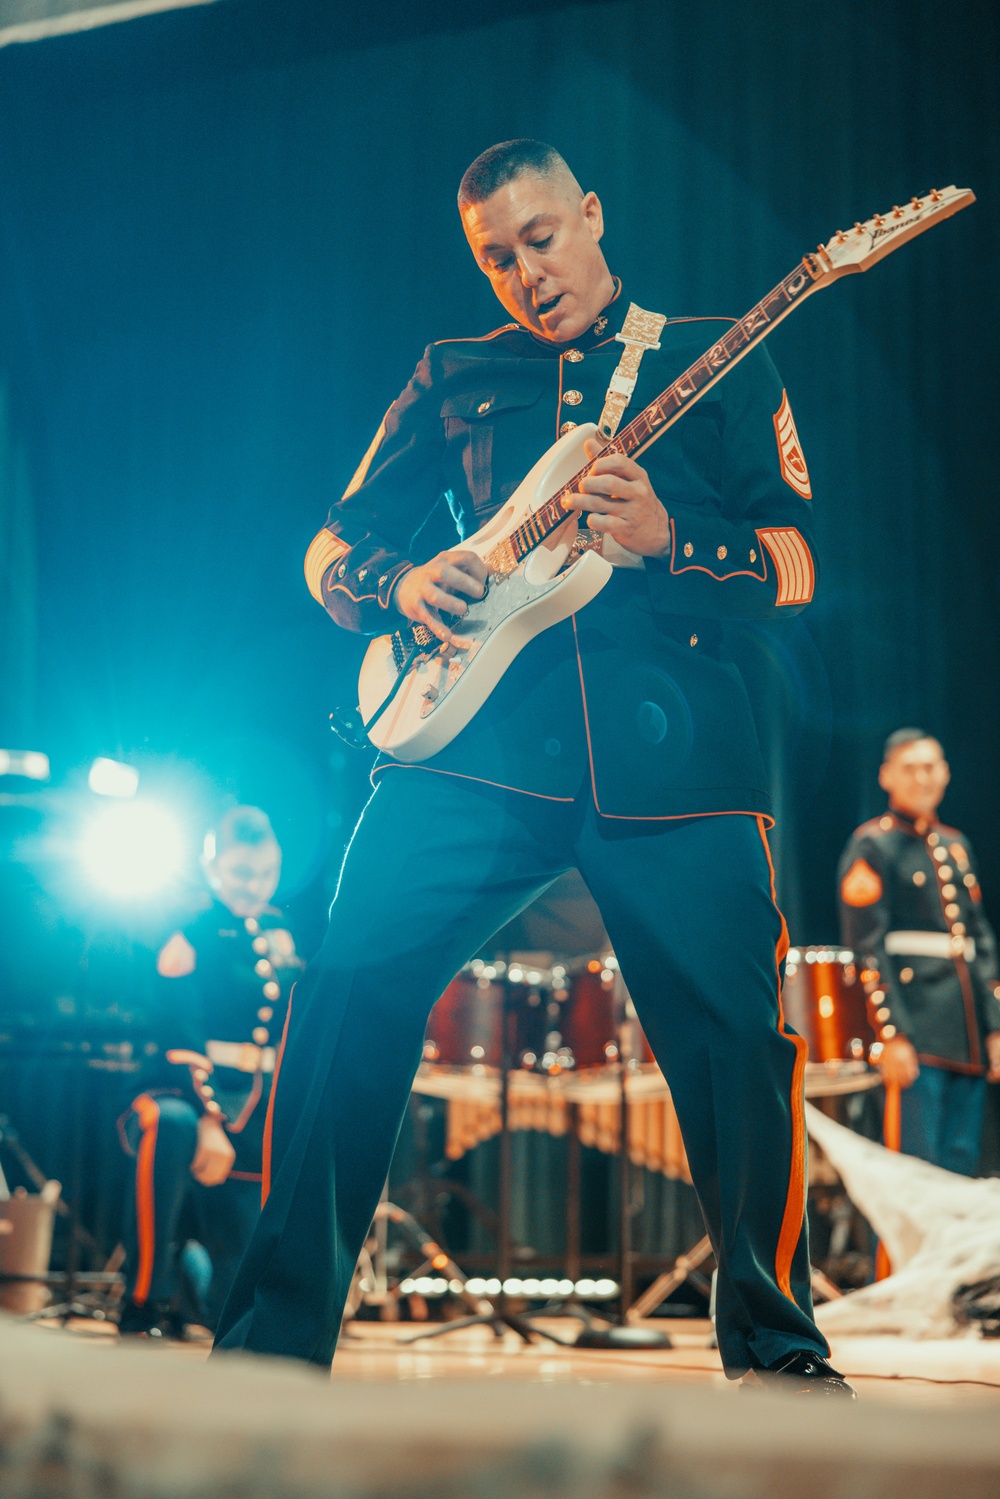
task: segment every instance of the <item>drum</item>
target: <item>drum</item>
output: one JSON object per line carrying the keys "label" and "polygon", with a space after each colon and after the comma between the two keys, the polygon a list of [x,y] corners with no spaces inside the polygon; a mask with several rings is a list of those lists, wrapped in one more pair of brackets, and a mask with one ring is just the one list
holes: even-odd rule
{"label": "drum", "polygon": [[562,1039],[572,1056],[575,1068],[589,1068],[616,1063],[619,1059],[619,1028],[623,1023],[629,1030],[624,1038],[627,1056],[636,1061],[646,1063],[653,1061],[651,1049],[639,1023],[613,956],[590,959],[584,967],[568,976],[561,1020]]}
{"label": "drum", "polygon": [[864,1063],[876,1038],[868,1017],[865,991],[851,952],[841,949],[808,947],[790,949],[787,958],[782,998],[785,1017],[789,1025],[807,1041],[809,1062],[825,1064],[840,1062]]}
{"label": "drum", "polygon": [[[505,1010],[512,1028],[510,1054],[513,1065],[530,1069],[555,1064],[561,1041],[558,1031],[559,1007],[552,994],[552,975],[550,970],[497,960],[489,963],[478,960],[461,970],[433,1007],[427,1024],[423,1054],[425,1062],[445,1067],[500,1069],[503,1060],[502,1033]],[[570,1064],[560,1053],[559,1065]]]}

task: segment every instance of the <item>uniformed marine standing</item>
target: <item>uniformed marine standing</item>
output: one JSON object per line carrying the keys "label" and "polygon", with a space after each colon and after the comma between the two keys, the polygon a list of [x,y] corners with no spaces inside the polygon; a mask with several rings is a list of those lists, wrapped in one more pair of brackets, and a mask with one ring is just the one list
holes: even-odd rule
{"label": "uniformed marine standing", "polygon": [[[615,565],[607,585],[584,609],[529,642],[467,728],[423,765],[378,761],[375,788],[346,856],[326,942],[296,990],[274,1099],[270,1194],[218,1328],[219,1345],[330,1362],[352,1273],[384,1181],[433,1003],[465,961],[567,869],[578,868],[596,900],[653,1050],[669,1080],[719,1265],[718,1337],[727,1372],[798,1382],[811,1393],[853,1393],[822,1359],[829,1349],[813,1321],[804,1200],[804,1044],[784,1027],[779,988],[788,935],[775,902],[767,839],[770,801],[746,690],[726,650],[723,620],[795,613],[811,600],[815,576],[809,481],[787,398],[768,355],[755,349],[637,461],[611,451],[595,459],[572,502]],[[458,202],[469,247],[513,321],[484,338],[432,344],[308,553],[310,589],[341,627],[376,635],[417,623],[446,643],[459,634],[468,599],[483,596],[487,567],[460,543],[497,513],[541,454],[573,423],[638,413],[709,348],[738,347],[748,332],[724,320],[673,319],[654,289],[636,309],[601,254],[602,208],[550,146],[523,140],[489,149],[465,173]]]}
{"label": "uniformed marine standing", "polygon": [[119,1328],[123,1334],[177,1335],[184,1321],[179,1295],[178,1258],[184,1239],[193,1238],[208,1252],[212,1273],[198,1318],[213,1327],[259,1213],[265,1116],[290,982],[302,966],[280,912],[269,906],[280,875],[281,852],[267,816],[255,807],[238,807],[225,814],[206,842],[205,871],[214,898],[206,910],[168,940],[158,956],[160,1050],[143,1071],[140,1090],[119,1125],[124,1147],[136,1159],[126,1214],[126,1295]]}
{"label": "uniformed marine standing", "polygon": [[975,856],[966,837],[935,817],[951,774],[938,741],[916,728],[898,730],[886,740],[879,782],[889,795],[889,812],[858,827],[841,857],[838,879],[843,942],[854,951],[864,977],[871,1019],[883,1048],[879,1064],[886,1082],[900,1090],[900,1149],[957,1173],[976,1175],[980,1157],[986,1078],[1000,1081],[1000,982],[995,935],[983,911]]}

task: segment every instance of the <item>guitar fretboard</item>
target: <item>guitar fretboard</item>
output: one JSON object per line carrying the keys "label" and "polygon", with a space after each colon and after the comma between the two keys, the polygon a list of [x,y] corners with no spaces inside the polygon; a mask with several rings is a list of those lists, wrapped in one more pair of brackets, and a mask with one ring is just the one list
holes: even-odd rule
{"label": "guitar fretboard", "polygon": [[[633,457],[655,442],[664,432],[737,362],[766,337],[773,327],[816,287],[819,271],[814,255],[807,256],[757,304],[602,448],[601,457],[611,452]],[[588,463],[493,549],[486,559],[495,572],[508,572],[567,520],[566,498],[576,491],[591,467]]]}

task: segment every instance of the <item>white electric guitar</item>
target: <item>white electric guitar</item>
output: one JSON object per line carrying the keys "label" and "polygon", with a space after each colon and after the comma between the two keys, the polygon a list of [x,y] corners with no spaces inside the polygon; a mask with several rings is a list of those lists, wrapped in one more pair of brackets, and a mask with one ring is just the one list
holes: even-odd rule
{"label": "white electric guitar", "polygon": [[371,744],[406,763],[422,762],[445,747],[472,719],[523,647],[544,629],[572,615],[593,599],[611,576],[612,565],[594,549],[572,556],[577,524],[562,503],[590,468],[583,448],[588,439],[605,439],[602,450],[634,457],[648,448],[805,298],[844,275],[864,271],[910,239],[975,201],[973,192],[949,186],[836,233],[825,245],[806,255],[773,290],[611,440],[592,423],[583,423],[562,437],[540,458],[502,509],[484,527],[462,542],[462,548],[479,556],[490,570],[485,597],[470,604],[455,626],[469,643],[463,648],[445,647],[420,624],[374,639],[365,654],[359,681],[359,706]]}

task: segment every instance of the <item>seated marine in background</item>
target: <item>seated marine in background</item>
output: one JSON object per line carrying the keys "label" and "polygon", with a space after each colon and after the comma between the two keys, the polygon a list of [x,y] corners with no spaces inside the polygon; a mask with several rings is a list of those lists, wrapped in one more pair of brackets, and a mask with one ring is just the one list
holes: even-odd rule
{"label": "seated marine in background", "polygon": [[185,1318],[180,1296],[179,1258],[186,1239],[193,1238],[206,1250],[212,1273],[199,1304],[185,1310],[212,1327],[260,1210],[264,1120],[290,983],[301,965],[281,913],[269,905],[280,876],[281,850],[265,812],[245,805],[228,811],[206,839],[203,866],[213,898],[205,910],[169,938],[156,959],[159,978],[157,1029],[161,1047],[139,1074],[140,1088],[118,1126],[123,1145],[136,1161],[126,1212],[126,1295],[119,1328],[123,1334],[180,1335]]}

